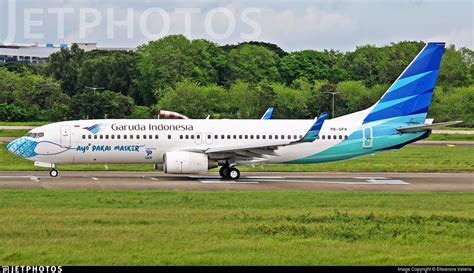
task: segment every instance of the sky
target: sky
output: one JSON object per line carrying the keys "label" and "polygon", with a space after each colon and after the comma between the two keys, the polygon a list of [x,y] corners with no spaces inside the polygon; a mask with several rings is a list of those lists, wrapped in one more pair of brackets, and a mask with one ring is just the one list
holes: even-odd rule
{"label": "sky", "polygon": [[25,43],[56,44],[78,42],[97,42],[99,46],[110,47],[133,48],[164,36],[172,34],[182,34],[192,39],[204,38],[222,45],[253,40],[275,43],[287,51],[333,49],[343,51],[350,51],[361,45],[372,44],[378,46],[405,40],[428,41],[442,41],[461,47],[474,48],[474,0],[315,0],[296,0],[292,1],[270,0],[239,1],[235,0],[174,0],[134,0],[0,0],[0,43]]}

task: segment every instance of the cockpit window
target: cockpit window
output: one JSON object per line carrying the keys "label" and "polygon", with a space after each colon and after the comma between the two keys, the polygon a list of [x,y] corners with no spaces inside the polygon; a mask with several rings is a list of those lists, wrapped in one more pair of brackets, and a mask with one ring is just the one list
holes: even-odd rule
{"label": "cockpit window", "polygon": [[26,135],[27,137],[34,138],[39,138],[44,137],[44,133],[43,132],[37,133],[28,132]]}

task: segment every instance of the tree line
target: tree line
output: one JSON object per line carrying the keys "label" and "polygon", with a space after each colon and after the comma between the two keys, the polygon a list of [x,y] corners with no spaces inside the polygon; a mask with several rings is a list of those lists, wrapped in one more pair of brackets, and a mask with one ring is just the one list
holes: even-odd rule
{"label": "tree line", "polygon": [[[335,92],[335,112],[337,116],[364,109],[375,103],[423,47],[423,42],[405,41],[380,47],[370,45],[360,46],[351,52],[305,50],[287,53],[275,44],[259,42],[251,42],[221,46],[206,40],[190,40],[181,35],[172,35],[143,45],[134,51],[111,51],[97,50],[85,52],[75,44],[51,55],[48,62],[41,64],[7,63],[0,66],[0,119],[4,121],[54,121],[72,119],[113,118],[154,118],[158,109],[177,111],[192,118],[205,118],[208,114],[213,118],[258,118],[270,106],[275,107],[274,118],[312,118],[324,111],[331,112],[331,92]],[[443,58],[429,116],[439,121],[459,119],[464,120],[466,126],[474,126],[474,50],[449,46]],[[88,87],[100,87],[104,89],[94,90]]]}

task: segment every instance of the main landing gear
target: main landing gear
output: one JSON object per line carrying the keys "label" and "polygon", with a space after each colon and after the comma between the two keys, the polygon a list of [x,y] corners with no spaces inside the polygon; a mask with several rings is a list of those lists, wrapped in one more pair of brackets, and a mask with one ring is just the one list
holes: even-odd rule
{"label": "main landing gear", "polygon": [[57,177],[59,173],[56,169],[52,169],[49,174],[50,174],[51,177]]}
{"label": "main landing gear", "polygon": [[219,171],[219,173],[222,178],[227,179],[236,180],[240,178],[240,172],[237,168],[233,167],[230,167],[226,165],[224,165]]}

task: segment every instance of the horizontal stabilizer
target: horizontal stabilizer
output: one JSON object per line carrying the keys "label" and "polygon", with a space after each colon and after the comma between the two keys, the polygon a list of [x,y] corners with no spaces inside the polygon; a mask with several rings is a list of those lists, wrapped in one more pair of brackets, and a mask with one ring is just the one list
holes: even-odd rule
{"label": "horizontal stabilizer", "polygon": [[298,142],[311,142],[315,141],[318,136],[320,131],[322,127],[324,122],[328,115],[325,111],[324,113],[322,113],[303,138]]}
{"label": "horizontal stabilizer", "polygon": [[444,122],[431,124],[427,124],[412,126],[403,127],[397,128],[398,131],[402,133],[408,133],[424,131],[430,130],[436,128],[452,125],[457,124],[463,122],[461,121],[447,121],[449,122]]}
{"label": "horizontal stabilizer", "polygon": [[272,107],[268,108],[267,110],[262,117],[261,120],[269,120],[271,118],[274,108]]}

